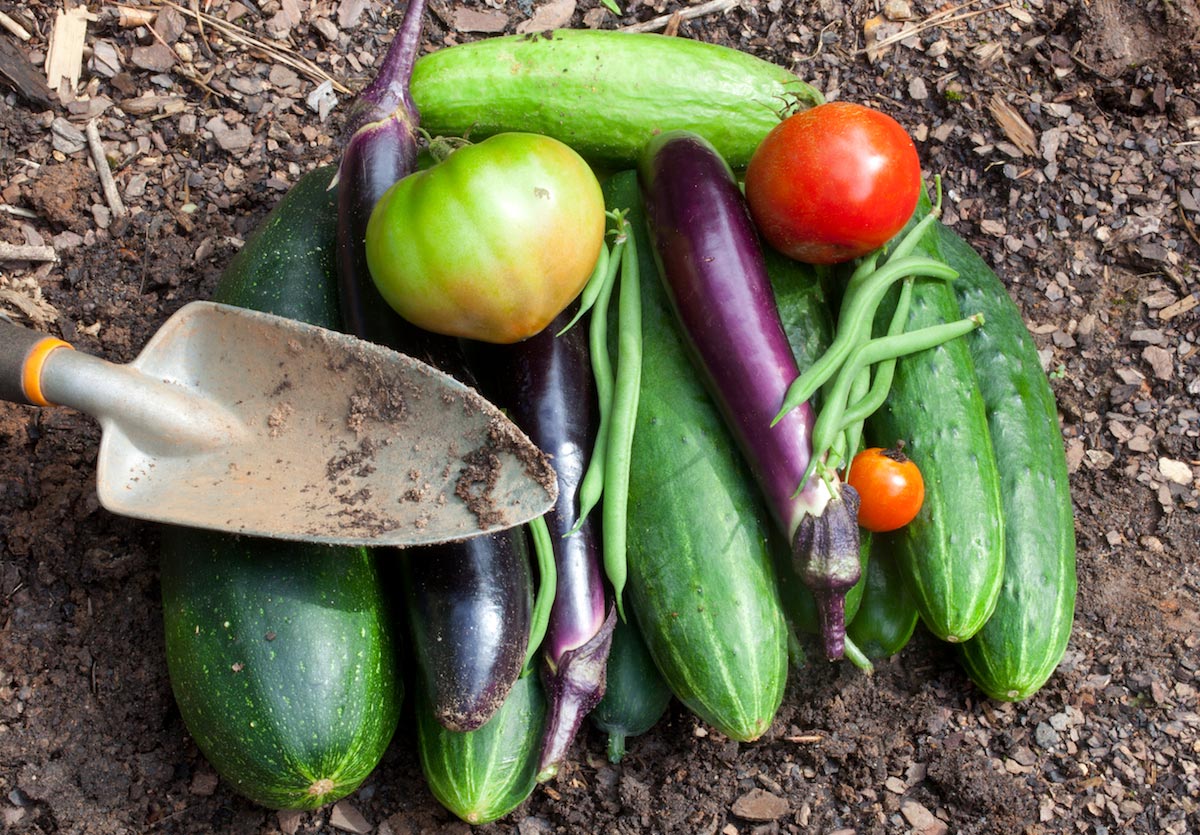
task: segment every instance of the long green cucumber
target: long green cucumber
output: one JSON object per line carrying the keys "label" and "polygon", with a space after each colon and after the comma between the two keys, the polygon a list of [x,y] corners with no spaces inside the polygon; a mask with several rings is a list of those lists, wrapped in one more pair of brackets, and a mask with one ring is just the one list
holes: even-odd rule
{"label": "long green cucumber", "polygon": [[536,673],[531,671],[517,679],[500,708],[484,725],[473,731],[459,732],[448,730],[439,722],[424,692],[418,691],[416,701],[417,744],[422,770],[430,790],[443,806],[469,824],[485,824],[507,815],[528,797],[536,786],[539,756],[546,711],[545,699]]}
{"label": "long green cucumber", "polygon": [[960,273],[953,285],[961,309],[984,313],[986,325],[966,338],[988,415],[991,440],[999,471],[1005,532],[1005,557],[1002,588],[994,613],[981,630],[960,648],[965,669],[978,686],[992,698],[1013,701],[1029,697],[1045,683],[1063,657],[1072,628],[1076,591],[1074,520],[1064,447],[1055,400],[1024,319],[1001,281],[976,252],[954,232],[939,223],[936,236],[941,257]]}
{"label": "long green cucumber", "polygon": [[888,658],[898,653],[907,645],[913,634],[919,618],[916,606],[899,569],[899,564],[890,551],[890,535],[875,535],[872,540],[872,556],[866,572],[866,581],[862,599],[855,618],[847,626],[848,635],[867,657],[873,659]]}
{"label": "long green cucumber", "polygon": [[[169,677],[185,725],[210,763],[236,790],[259,803],[276,808],[314,808],[349,794],[372,771],[389,743],[397,723],[403,690],[397,673],[382,583],[373,555],[362,549],[325,547],[230,536],[179,528],[164,531],[161,559],[161,586]],[[272,211],[221,275],[214,300],[295,318],[330,328],[340,325],[333,261],[336,215],[329,185],[335,169],[328,167],[305,174]]]}
{"label": "long green cucumber", "polygon": [[610,208],[629,208],[632,233],[638,235],[642,274],[644,354],[642,384],[633,443],[628,522],[628,565],[627,602],[655,662],[677,698],[697,716],[731,738],[748,742],[766,732],[782,700],[787,674],[787,630],[775,582],[768,539],[772,524],[752,479],[716,407],[693,368],[663,290],[648,240],[634,173],[625,171],[606,182],[606,201]]}
{"label": "long green cucumber", "polygon": [[[940,346],[899,359],[892,387],[885,403],[866,423],[866,436],[870,446],[891,447],[903,441],[905,454],[919,466],[925,483],[925,501],[919,513],[896,537],[896,557],[925,625],[936,637],[959,644],[974,635],[991,615],[999,595],[1004,563],[1004,535],[998,471],[990,440],[985,406],[965,339],[954,339]],[[906,332],[962,318],[952,290],[943,281],[915,282]],[[881,321],[890,321],[891,311],[881,309]],[[928,233],[918,248],[929,252]]]}
{"label": "long green cucumber", "polygon": [[607,752],[609,761],[616,763],[624,757],[627,738],[645,733],[655,725],[667,710],[672,697],[670,688],[656,667],[638,627],[634,622],[618,619],[613,632],[611,647],[606,666],[606,685],[603,697],[589,716],[592,723],[608,736]]}
{"label": "long green cucumber", "polygon": [[422,127],[432,134],[482,138],[508,130],[541,133],[565,141],[591,162],[616,168],[633,166],[645,142],[654,134],[675,129],[688,129],[705,136],[734,168],[744,167],[760,142],[787,112],[821,99],[818,93],[785,68],[738,50],[679,37],[605,30],[560,30],[549,33],[496,37],[442,49],[421,57],[414,68],[410,89],[421,115]]}

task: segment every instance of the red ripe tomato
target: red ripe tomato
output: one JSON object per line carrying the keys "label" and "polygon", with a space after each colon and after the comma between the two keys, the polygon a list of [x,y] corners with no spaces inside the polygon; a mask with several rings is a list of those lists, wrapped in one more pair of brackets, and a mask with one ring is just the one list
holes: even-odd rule
{"label": "red ripe tomato", "polygon": [[855,103],[831,102],[791,115],[770,132],[753,155],[746,172],[745,192],[751,215],[761,234],[771,246],[793,259],[818,265],[846,262],[881,247],[907,223],[917,204],[921,181],[920,163],[914,143],[902,126],[886,114]]}
{"label": "red ripe tomato", "polygon": [[852,461],[847,481],[858,492],[860,499],[858,518],[860,526],[872,532],[883,532],[897,530],[913,520],[921,508],[925,493],[923,480],[919,468],[898,449],[868,448],[857,454]]}

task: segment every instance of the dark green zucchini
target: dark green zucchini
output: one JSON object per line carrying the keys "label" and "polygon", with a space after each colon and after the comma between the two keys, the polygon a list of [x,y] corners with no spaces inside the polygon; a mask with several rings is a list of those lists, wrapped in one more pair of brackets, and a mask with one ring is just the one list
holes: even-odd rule
{"label": "dark green zucchini", "polygon": [[607,751],[609,762],[619,763],[625,753],[626,738],[644,734],[659,721],[666,711],[672,697],[670,688],[655,665],[637,626],[631,622],[617,619],[606,669],[606,685],[604,695],[590,715],[591,722],[608,736]]}
{"label": "dark green zucchini", "polygon": [[334,256],[336,241],[336,188],[330,187],[338,167],[330,164],[303,175],[258,226],[223,271],[213,296],[214,300],[339,330],[341,326]]}
{"label": "dark green zucchini", "polygon": [[952,230],[938,224],[937,241],[942,259],[960,273],[953,285],[960,309],[983,312],[987,324],[966,339],[988,416],[991,440],[999,472],[1005,536],[1005,558],[1001,591],[994,612],[983,628],[960,648],[964,665],[973,681],[992,698],[1011,701],[1026,699],[1044,684],[1064,656],[1073,623],[1076,592],[1074,521],[1065,453],[1055,399],[1024,320],[1001,281],[978,254]]}
{"label": "dark green zucchini", "polygon": [[872,537],[872,556],[866,571],[866,584],[856,616],[848,626],[848,635],[869,659],[889,658],[906,646],[914,632],[919,618],[917,610],[895,558],[889,551],[889,535],[878,534]]}
{"label": "dark green zucchini", "polygon": [[699,717],[734,740],[754,740],[767,730],[782,700],[787,672],[787,629],[777,591],[768,539],[773,526],[760,494],[722,418],[690,360],[657,275],[657,267],[645,229],[635,176],[630,172],[615,175],[605,186],[608,207],[630,208],[630,226],[638,239],[643,307],[644,359],[632,457],[628,521],[628,565],[627,602],[656,665],[678,699]]}
{"label": "dark green zucchini", "polygon": [[164,529],[160,569],[168,671],[175,698],[189,733],[219,775],[237,791],[263,806],[279,809],[316,808],[351,793],[376,767],[397,725],[401,695],[382,586],[373,558],[367,551],[246,538],[179,528]]}
{"label": "dark green zucchini", "polygon": [[546,712],[545,699],[536,673],[528,671],[513,684],[504,702],[487,723],[473,731],[457,732],[446,729],[434,714],[423,691],[418,691],[416,699],[417,741],[422,770],[432,793],[443,806],[469,824],[483,824],[507,815],[529,797],[537,783],[538,764]]}
{"label": "dark green zucchini", "polygon": [[[865,434],[869,446],[891,448],[903,442],[905,454],[919,466],[925,483],[925,499],[919,514],[895,538],[895,554],[924,623],[936,637],[958,644],[974,635],[991,615],[999,595],[1004,559],[1004,528],[1002,523],[999,478],[984,405],[966,339],[954,339],[934,348],[905,356],[898,361],[893,385],[884,405],[866,421]],[[962,316],[952,290],[943,281],[919,280],[914,283],[906,331],[957,320]],[[927,233],[918,249],[937,258]],[[889,322],[892,309],[885,303],[877,321]]]}
{"label": "dark green zucchini", "polygon": [[[231,536],[177,528],[164,531],[161,570],[167,661],[172,687],[186,727],[219,775],[250,799],[274,808],[315,808],[350,793],[376,766],[396,728],[403,690],[397,673],[382,583],[372,554],[363,549],[326,547]],[[334,329],[340,325],[333,262],[335,217],[331,166],[306,174],[270,214],[224,271],[213,298],[217,301],[278,314]]]}

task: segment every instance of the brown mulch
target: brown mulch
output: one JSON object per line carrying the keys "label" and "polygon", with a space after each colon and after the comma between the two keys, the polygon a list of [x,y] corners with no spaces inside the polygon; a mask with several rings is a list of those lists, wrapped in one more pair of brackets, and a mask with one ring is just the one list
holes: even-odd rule
{"label": "brown mulch", "polygon": [[[1200,7],[1195,0],[908,2],[748,0],[668,24],[682,36],[731,45],[789,67],[832,97],[868,102],[895,115],[915,136],[927,173],[942,175],[949,222],[997,268],[1024,313],[1059,401],[1075,502],[1080,588],[1074,635],[1061,668],[1036,696],[1016,706],[989,701],[968,682],[948,648],[923,635],[869,679],[845,664],[796,673],[775,725],[760,742],[738,745],[708,730],[678,706],[616,766],[606,763],[601,735],[585,728],[568,766],[514,814],[480,831],[536,833],[1168,833],[1200,832],[1200,372]],[[59,2],[0,0],[0,244],[53,248],[57,261],[0,261],[0,311],[116,361],[129,361],[163,320],[186,301],[208,296],[220,271],[264,214],[303,172],[335,159],[346,106],[389,41],[403,11],[379,0],[134,0],[90,5],[78,81],[40,87]],[[154,529],[101,511],[93,490],[99,427],[81,414],[0,404],[0,827],[13,833],[467,832],[424,788],[407,725],[369,782],[337,807],[300,815],[271,813],[240,798],[219,780],[191,742],[173,703],[164,660]],[[624,1],[618,18],[594,0],[432,0],[424,37],[427,50],[523,26],[632,26],[699,5],[675,0]],[[91,122],[115,180],[117,200],[103,189],[87,139]]]}

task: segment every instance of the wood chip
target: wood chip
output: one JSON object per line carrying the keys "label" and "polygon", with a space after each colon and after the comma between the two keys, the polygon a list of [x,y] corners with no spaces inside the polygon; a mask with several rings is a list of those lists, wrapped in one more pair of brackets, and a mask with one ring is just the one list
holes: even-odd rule
{"label": "wood chip", "polygon": [[991,96],[988,105],[989,111],[1006,136],[1017,149],[1025,156],[1035,156],[1037,152],[1037,141],[1035,133],[1022,117],[998,92]]}
{"label": "wood chip", "polygon": [[576,0],[551,0],[538,7],[531,18],[517,25],[516,31],[522,34],[532,32],[538,32],[562,28],[568,25],[576,9]]}
{"label": "wood chip", "polygon": [[371,832],[372,827],[354,806],[343,800],[335,804],[330,816],[330,825],[337,829],[357,835],[366,835]]}
{"label": "wood chip", "polygon": [[29,41],[31,37],[30,33],[21,25],[8,15],[0,10],[0,25],[22,41]]}
{"label": "wood chip", "polygon": [[921,835],[946,835],[948,828],[947,824],[939,819],[927,808],[918,802],[910,800],[903,800],[900,809],[901,813],[915,831]]}
{"label": "wood chip", "polygon": [[86,6],[80,5],[58,12],[50,37],[45,62],[45,72],[47,81],[51,89],[58,89],[65,81],[72,90],[78,84],[83,64],[83,53],[86,40],[88,22],[98,20],[97,16],[90,13]]}
{"label": "wood chip", "polygon": [[770,821],[775,820],[787,814],[790,810],[787,800],[762,789],[755,788],[740,797],[733,803],[731,811],[734,815],[745,820],[764,821]]}
{"label": "wood chip", "polygon": [[36,71],[29,58],[18,44],[7,37],[0,37],[0,78],[7,80],[21,97],[45,111],[54,107],[53,90],[42,75]]}

